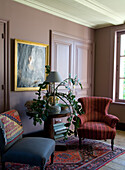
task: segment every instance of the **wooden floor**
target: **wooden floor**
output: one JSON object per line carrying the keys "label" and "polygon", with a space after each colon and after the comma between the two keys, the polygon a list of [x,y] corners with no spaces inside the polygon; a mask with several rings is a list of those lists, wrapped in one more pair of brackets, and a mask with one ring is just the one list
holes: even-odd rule
{"label": "wooden floor", "polygon": [[[125,170],[125,154],[124,154],[120,156],[110,162],[98,170]],[[119,146],[117,147],[124,148],[125,150],[125,131],[121,131],[117,130],[117,133],[115,138],[114,145]],[[111,140],[107,140],[106,142],[110,144],[111,142]]]}

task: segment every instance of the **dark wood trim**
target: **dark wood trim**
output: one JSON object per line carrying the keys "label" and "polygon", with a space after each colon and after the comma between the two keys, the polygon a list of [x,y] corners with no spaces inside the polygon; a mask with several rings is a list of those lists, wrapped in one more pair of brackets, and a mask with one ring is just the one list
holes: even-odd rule
{"label": "dark wood trim", "polygon": [[125,123],[118,123],[116,127],[117,130],[121,130],[125,131]]}
{"label": "dark wood trim", "polygon": [[5,31],[5,110],[9,110],[10,108],[10,99],[9,101],[10,97],[10,75],[9,77],[10,73],[10,59],[9,55],[10,57],[9,52],[9,21],[7,21],[4,23],[5,27],[4,25],[5,29],[4,27]]}
{"label": "dark wood trim", "polygon": [[49,33],[49,64],[51,67],[51,61],[52,49],[52,30],[50,30]]}
{"label": "dark wood trim", "polygon": [[7,77],[7,81],[8,79],[7,84],[7,97],[8,95],[7,100],[7,110],[11,109],[10,108],[10,72],[11,74],[10,69],[10,64],[11,66],[10,57],[10,38],[9,34],[10,36],[9,29],[10,31],[9,26],[9,21],[7,21],[7,60],[8,58],[7,62],[8,60],[7,65],[7,69],[8,67],[7,72],[8,76]]}
{"label": "dark wood trim", "polygon": [[10,109],[10,58],[9,45],[10,47],[9,42],[9,21],[1,20],[0,18],[0,23],[1,21],[4,25],[4,35],[5,33],[4,37],[5,35],[4,42],[4,97],[5,95],[4,102],[4,109],[5,111]]}

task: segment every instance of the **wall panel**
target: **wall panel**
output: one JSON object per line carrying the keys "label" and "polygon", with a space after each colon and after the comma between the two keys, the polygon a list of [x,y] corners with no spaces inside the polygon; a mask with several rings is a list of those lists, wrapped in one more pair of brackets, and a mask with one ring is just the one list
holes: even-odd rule
{"label": "wall panel", "polygon": [[58,71],[63,79],[69,77],[69,72],[73,78],[74,77],[77,75],[81,82],[83,86],[83,90],[81,90],[79,86],[76,86],[74,92],[77,98],[81,96],[86,96],[93,95],[92,92],[93,91],[92,88],[93,81],[92,74],[94,77],[94,73],[91,72],[93,71],[92,68],[94,67],[93,58],[93,43],[84,40],[84,41],[80,39],[69,35],[63,34],[56,32],[52,32],[51,39],[52,44],[51,53],[52,53],[51,58],[51,66],[52,70]]}

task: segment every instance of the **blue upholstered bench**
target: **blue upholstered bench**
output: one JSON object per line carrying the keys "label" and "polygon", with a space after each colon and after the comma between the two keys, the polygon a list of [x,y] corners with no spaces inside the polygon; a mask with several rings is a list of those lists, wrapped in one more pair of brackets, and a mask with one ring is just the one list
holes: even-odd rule
{"label": "blue upholstered bench", "polygon": [[18,112],[15,110],[10,110],[10,111],[0,114],[0,149],[1,155],[2,167],[4,170],[5,166],[5,162],[12,162],[17,163],[28,164],[31,166],[38,166],[43,170],[45,167],[46,163],[51,155],[51,163],[53,163],[53,160],[55,148],[55,142],[53,139],[38,137],[28,137],[22,138],[22,136],[23,130],[22,125]]}

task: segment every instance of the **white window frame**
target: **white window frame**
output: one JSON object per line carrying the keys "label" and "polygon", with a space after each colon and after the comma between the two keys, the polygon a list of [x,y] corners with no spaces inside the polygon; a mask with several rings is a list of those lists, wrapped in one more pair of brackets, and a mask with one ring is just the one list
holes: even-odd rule
{"label": "white window frame", "polygon": [[116,32],[115,41],[115,48],[114,63],[114,75],[113,90],[113,100],[116,102],[125,103],[125,99],[119,99],[119,89],[120,73],[120,58],[124,56],[120,56],[120,44],[121,46],[120,41],[121,41],[120,39],[122,34],[125,34],[125,29],[124,31]]}

